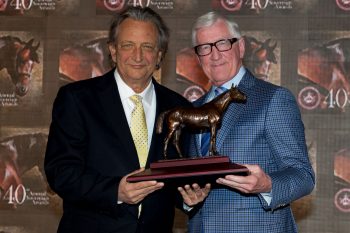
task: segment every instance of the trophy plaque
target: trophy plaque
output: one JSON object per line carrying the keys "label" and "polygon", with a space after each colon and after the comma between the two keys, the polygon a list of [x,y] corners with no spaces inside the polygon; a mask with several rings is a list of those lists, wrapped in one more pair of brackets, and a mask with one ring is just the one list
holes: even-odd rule
{"label": "trophy plaque", "polygon": [[249,171],[247,168],[241,165],[230,162],[229,157],[225,156],[210,156],[205,157],[184,159],[162,160],[150,164],[150,168],[145,170],[145,171],[128,177],[127,182],[135,182],[153,180],[183,184],[188,184],[197,183],[202,185],[206,183],[214,183],[217,178],[230,174],[237,175],[247,175]]}
{"label": "trophy plaque", "polygon": [[[215,183],[216,178],[223,177],[228,174],[241,175],[245,175],[249,174],[249,170],[244,166],[231,162],[227,156],[218,155],[216,148],[216,131],[217,127],[221,122],[222,117],[229,104],[233,102],[242,103],[246,102],[246,96],[235,87],[231,87],[229,90],[219,95],[211,101],[199,107],[188,108],[182,107],[178,107],[161,113],[157,119],[156,132],[161,134],[164,120],[168,128],[167,136],[164,141],[164,159],[151,163],[149,168],[142,172],[127,177],[127,182],[135,182],[151,180],[179,183],[184,184],[197,183],[201,184],[206,183]],[[180,132],[183,127],[188,127],[192,129],[210,129],[210,143],[208,152],[209,156],[188,158],[183,158],[179,144]],[[178,155],[181,157],[178,159],[167,159],[167,149],[169,141],[173,138]]]}

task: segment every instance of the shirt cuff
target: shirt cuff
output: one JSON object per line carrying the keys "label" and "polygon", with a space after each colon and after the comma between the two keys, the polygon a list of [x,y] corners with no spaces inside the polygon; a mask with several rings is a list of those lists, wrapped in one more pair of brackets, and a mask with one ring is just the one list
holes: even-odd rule
{"label": "shirt cuff", "polygon": [[268,192],[270,193],[260,193],[260,194],[264,199],[268,205],[268,207],[271,203],[272,197],[272,192]]}
{"label": "shirt cuff", "polygon": [[192,210],[194,208],[189,206],[185,203],[183,203],[183,209],[188,212]]}

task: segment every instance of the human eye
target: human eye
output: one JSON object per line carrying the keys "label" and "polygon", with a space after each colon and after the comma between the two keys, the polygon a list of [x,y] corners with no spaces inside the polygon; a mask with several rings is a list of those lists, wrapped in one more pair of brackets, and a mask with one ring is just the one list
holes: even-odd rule
{"label": "human eye", "polygon": [[153,52],[155,50],[155,46],[151,44],[143,44],[142,47],[143,50],[147,52]]}
{"label": "human eye", "polygon": [[212,47],[211,46],[210,44],[204,44],[199,47],[203,50],[208,50]]}
{"label": "human eye", "polygon": [[202,44],[204,45],[200,45],[198,48],[199,51],[202,52],[207,52],[211,50],[211,45],[209,44]]}
{"label": "human eye", "polygon": [[231,44],[229,40],[227,39],[222,39],[224,40],[220,40],[215,43],[216,47],[219,49],[229,49],[231,46]]}
{"label": "human eye", "polygon": [[120,48],[123,50],[132,50],[134,48],[134,44],[132,43],[122,43],[121,45],[120,43]]}
{"label": "human eye", "polygon": [[217,41],[216,44],[218,46],[223,46],[230,45],[230,41],[227,39],[222,39],[224,40]]}

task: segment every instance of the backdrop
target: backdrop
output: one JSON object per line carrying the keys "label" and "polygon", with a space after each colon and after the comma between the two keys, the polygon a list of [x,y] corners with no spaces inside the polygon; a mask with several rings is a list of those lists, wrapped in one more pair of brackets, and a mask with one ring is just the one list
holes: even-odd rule
{"label": "backdrop", "polygon": [[[52,104],[59,87],[67,83],[100,75],[111,68],[106,45],[106,38],[111,15],[116,14],[129,5],[149,6],[162,15],[171,30],[170,49],[160,71],[156,75],[159,81],[192,101],[204,94],[210,86],[206,77],[200,69],[190,43],[192,24],[195,18],[211,10],[219,11],[238,22],[245,37],[246,45],[245,65],[259,78],[288,88],[294,93],[302,113],[310,158],[317,175],[317,184],[312,194],[294,203],[293,208],[300,232],[320,233],[350,232],[350,145],[349,141],[350,89],[350,0],[160,0],[0,0],[0,233],[55,233],[61,213],[61,199],[47,187],[43,170],[43,161],[51,115]],[[174,228],[174,232],[186,232],[186,216],[178,211]]]}

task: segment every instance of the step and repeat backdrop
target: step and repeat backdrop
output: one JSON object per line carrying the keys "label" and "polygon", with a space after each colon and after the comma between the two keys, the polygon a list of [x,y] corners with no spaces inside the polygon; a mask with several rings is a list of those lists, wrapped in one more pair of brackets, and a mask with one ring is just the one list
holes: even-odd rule
{"label": "step and repeat backdrop", "polygon": [[[215,10],[235,19],[239,24],[246,40],[245,65],[259,78],[288,88],[294,93],[302,113],[310,159],[315,170],[317,179],[316,187],[312,194],[292,204],[300,232],[327,233],[349,232],[350,221],[350,0],[120,0],[0,0],[0,233],[52,233],[56,231],[61,212],[61,200],[47,185],[43,168],[43,162],[53,101],[60,86],[82,79],[88,79],[112,69],[106,44],[109,24],[112,15],[131,5],[148,6],[162,15],[171,30],[170,49],[160,70],[156,75],[158,81],[194,101],[210,89],[210,84],[198,64],[190,42],[192,24],[197,17],[211,10]],[[174,232],[186,232],[186,216],[178,210],[175,221]]]}

